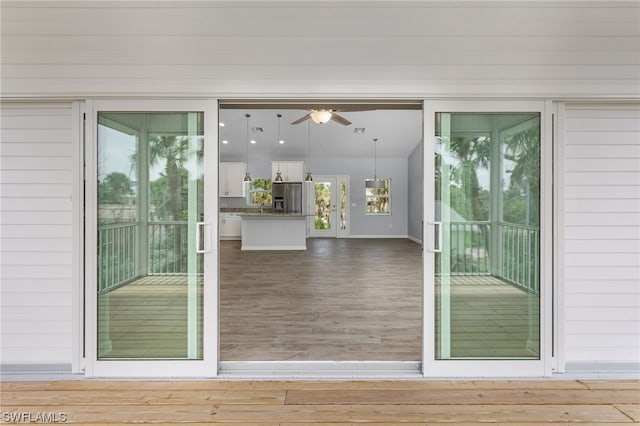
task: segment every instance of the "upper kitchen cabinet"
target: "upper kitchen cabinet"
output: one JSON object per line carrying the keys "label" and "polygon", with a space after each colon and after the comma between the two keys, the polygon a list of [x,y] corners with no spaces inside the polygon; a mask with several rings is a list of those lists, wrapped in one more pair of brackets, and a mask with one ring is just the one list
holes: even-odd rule
{"label": "upper kitchen cabinet", "polygon": [[284,181],[298,182],[302,182],[304,179],[304,161],[272,161],[272,180],[276,181],[275,180],[279,170]]}
{"label": "upper kitchen cabinet", "polygon": [[245,187],[243,179],[247,168],[246,163],[242,162],[221,162],[220,165],[219,179],[220,197],[245,197]]}

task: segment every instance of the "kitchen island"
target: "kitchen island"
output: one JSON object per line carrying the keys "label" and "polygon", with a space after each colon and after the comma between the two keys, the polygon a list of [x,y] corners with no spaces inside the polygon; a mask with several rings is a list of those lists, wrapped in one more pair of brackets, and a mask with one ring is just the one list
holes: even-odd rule
{"label": "kitchen island", "polygon": [[306,250],[306,216],[301,214],[263,213],[265,214],[241,214],[241,231],[242,239],[241,250]]}

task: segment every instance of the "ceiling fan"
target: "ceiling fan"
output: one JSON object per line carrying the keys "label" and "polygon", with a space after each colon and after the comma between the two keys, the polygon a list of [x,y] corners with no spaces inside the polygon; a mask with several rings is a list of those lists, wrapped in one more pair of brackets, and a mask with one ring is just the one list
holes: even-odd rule
{"label": "ceiling fan", "polygon": [[340,124],[347,126],[352,124],[350,121],[336,113],[336,110],[332,109],[311,109],[309,113],[302,117],[292,122],[291,124],[295,125],[310,119],[317,124],[325,124],[331,120],[335,121]]}

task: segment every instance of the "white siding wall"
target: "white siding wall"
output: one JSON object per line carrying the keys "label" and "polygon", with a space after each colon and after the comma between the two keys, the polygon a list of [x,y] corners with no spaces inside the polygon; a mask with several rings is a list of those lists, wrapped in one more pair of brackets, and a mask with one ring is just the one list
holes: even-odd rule
{"label": "white siding wall", "polygon": [[52,104],[30,103],[1,103],[0,108],[0,295],[1,322],[0,364],[72,364],[72,262],[72,196],[74,163],[71,111],[71,103]]}
{"label": "white siding wall", "polygon": [[2,85],[5,96],[100,96],[171,95],[220,96],[278,94],[289,96],[381,96],[472,96],[627,97],[640,95],[640,3],[603,1],[478,2],[428,1],[295,1],[234,1],[161,1],[119,2],[109,1],[61,2],[3,1],[1,18],[2,44]]}
{"label": "white siding wall", "polygon": [[564,264],[563,270],[565,294],[565,358],[567,365],[583,363],[638,363],[640,359],[640,105],[624,104],[599,105],[567,104],[564,137],[564,198],[563,202]]}

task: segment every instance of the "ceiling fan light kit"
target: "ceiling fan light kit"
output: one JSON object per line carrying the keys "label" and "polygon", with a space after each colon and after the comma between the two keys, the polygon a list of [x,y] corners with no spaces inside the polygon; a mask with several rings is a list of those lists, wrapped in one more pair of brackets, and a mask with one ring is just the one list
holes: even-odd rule
{"label": "ceiling fan light kit", "polygon": [[332,120],[340,124],[347,126],[352,124],[350,121],[336,113],[336,110],[330,109],[312,109],[309,113],[302,117],[292,122],[291,124],[295,125],[307,120],[311,119],[314,123],[319,124],[325,124]]}
{"label": "ceiling fan light kit", "polygon": [[310,114],[311,119],[317,124],[325,124],[330,121],[333,115],[331,111],[327,110],[321,110],[317,111],[312,111]]}

